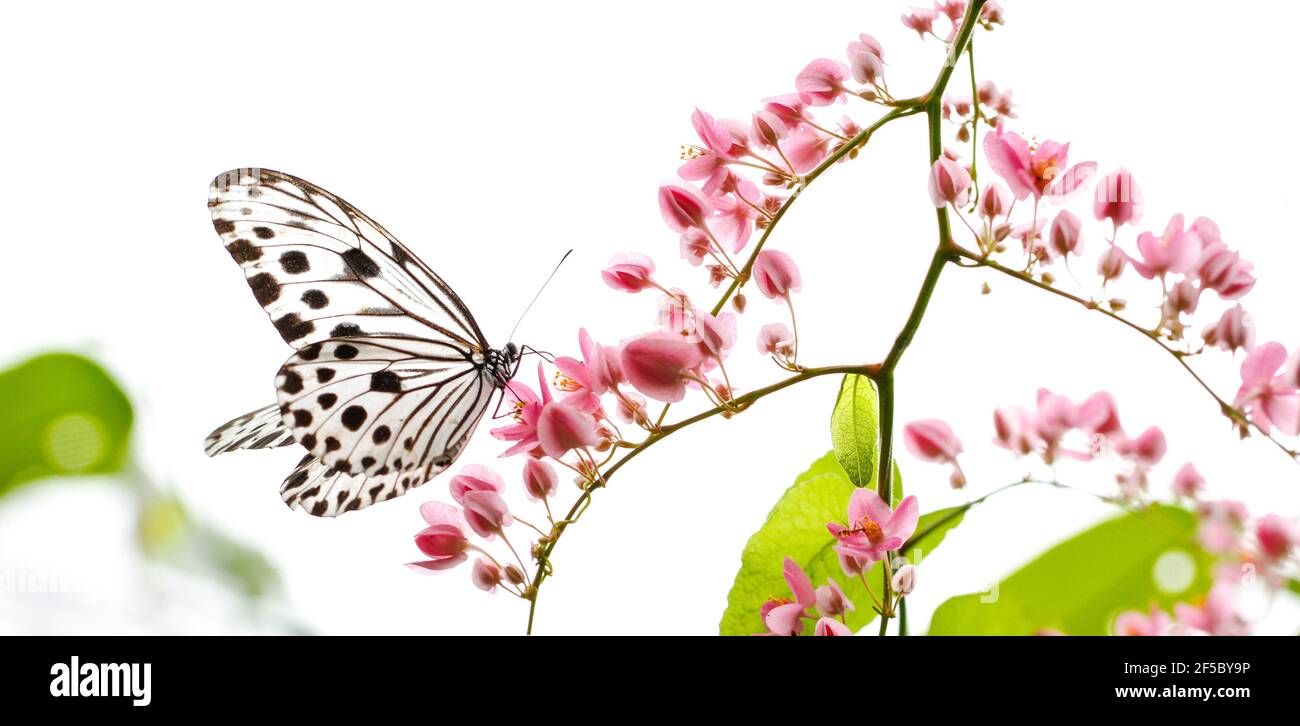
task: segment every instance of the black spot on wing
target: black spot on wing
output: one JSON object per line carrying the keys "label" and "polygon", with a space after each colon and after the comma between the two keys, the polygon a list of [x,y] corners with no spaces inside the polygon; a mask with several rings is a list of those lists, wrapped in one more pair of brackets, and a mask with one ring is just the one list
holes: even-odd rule
{"label": "black spot on wing", "polygon": [[372,441],[376,444],[382,444],[388,441],[391,437],[391,429],[385,425],[380,425],[373,430],[372,437]]}
{"label": "black spot on wing", "polygon": [[[311,289],[304,292],[301,299],[310,309],[318,310],[326,307],[329,303],[328,296],[320,290],[315,289]],[[333,338],[337,336],[332,334]]]}
{"label": "black spot on wing", "polygon": [[367,412],[362,406],[356,405],[352,405],[343,410],[341,417],[342,424],[348,429],[352,431],[356,431],[363,425],[367,418]]}
{"label": "black spot on wing", "polygon": [[380,370],[371,375],[370,390],[392,393],[401,393],[401,381],[399,376],[394,372],[387,370]]}
{"label": "black spot on wing", "polygon": [[248,278],[248,282],[259,304],[265,308],[280,297],[280,285],[273,275],[263,272]]}
{"label": "black spot on wing", "polygon": [[236,240],[226,247],[227,250],[235,261],[241,265],[247,262],[255,261],[261,258],[262,254],[262,250],[247,240],[242,238]]}
{"label": "black spot on wing", "polygon": [[255,235],[260,239],[266,240],[274,237],[275,235],[274,231],[268,227],[262,226],[257,226],[252,229]]}
{"label": "black spot on wing", "polygon": [[283,252],[279,259],[282,268],[289,274],[301,274],[310,270],[310,264],[308,259],[304,253],[296,250]]}
{"label": "black spot on wing", "polygon": [[321,367],[316,370],[316,376],[319,383],[327,383],[333,379],[335,375],[335,370],[327,367]]}
{"label": "black spot on wing", "polygon": [[359,352],[355,346],[348,344],[340,344],[335,348],[334,355],[338,358],[344,360],[351,360],[357,356]]}
{"label": "black spot on wing", "polygon": [[296,394],[302,391],[304,386],[301,376],[296,371],[285,371],[284,374],[285,379],[281,387],[286,392],[290,394]]}
{"label": "black spot on wing", "polygon": [[304,321],[295,313],[290,313],[274,321],[274,325],[281,334],[285,341],[290,343],[306,336],[315,330],[315,324],[310,321]]}
{"label": "black spot on wing", "polygon": [[344,261],[357,277],[362,278],[369,278],[374,277],[380,274],[380,268],[376,262],[362,250],[355,248],[348,250],[341,255]]}
{"label": "black spot on wing", "polygon": [[335,338],[341,337],[358,336],[364,335],[358,325],[351,323],[342,323],[337,325],[331,330],[330,337]]}
{"label": "black spot on wing", "polygon": [[214,230],[221,235],[233,233],[236,230],[233,221],[224,219],[213,219]]}
{"label": "black spot on wing", "polygon": [[317,398],[317,402],[323,410],[329,410],[337,401],[337,395],[333,393],[322,393]]}

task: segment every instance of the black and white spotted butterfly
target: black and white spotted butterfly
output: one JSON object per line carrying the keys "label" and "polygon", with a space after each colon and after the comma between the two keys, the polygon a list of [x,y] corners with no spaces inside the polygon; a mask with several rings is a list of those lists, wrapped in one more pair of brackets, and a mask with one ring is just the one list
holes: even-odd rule
{"label": "black and white spotted butterfly", "polygon": [[251,168],[226,172],[213,180],[208,201],[215,229],[284,340],[297,351],[282,365],[276,380],[278,402],[232,420],[210,434],[204,445],[208,454],[300,444],[309,452],[280,488],[284,502],[318,516],[335,516],[401,495],[447,469],[460,454],[497,391],[504,388],[517,370],[521,351],[511,342],[501,349],[490,347],[466,305],[438,275],[377,223],[339,197],[304,180],[272,170]]}

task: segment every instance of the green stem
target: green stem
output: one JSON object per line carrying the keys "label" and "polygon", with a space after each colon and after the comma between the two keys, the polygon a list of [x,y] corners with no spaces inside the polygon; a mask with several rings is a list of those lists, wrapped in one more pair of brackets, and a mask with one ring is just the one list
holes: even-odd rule
{"label": "green stem", "polygon": [[[887,505],[891,505],[892,487],[894,427],[894,371],[919,328],[946,263],[953,260],[951,226],[946,206],[936,209],[938,241],[925,277],[908,318],[880,368],[876,380],[879,396],[881,441],[877,493]],[[951,75],[968,44],[985,0],[974,0],[968,4],[966,15],[951,46],[943,68],[929,92],[924,98],[924,109],[927,115],[929,161],[931,165],[942,155],[942,98]],[[887,577],[884,586],[884,600],[887,604],[892,597],[892,584]],[[888,613],[882,613],[880,635],[884,635],[887,629]]]}

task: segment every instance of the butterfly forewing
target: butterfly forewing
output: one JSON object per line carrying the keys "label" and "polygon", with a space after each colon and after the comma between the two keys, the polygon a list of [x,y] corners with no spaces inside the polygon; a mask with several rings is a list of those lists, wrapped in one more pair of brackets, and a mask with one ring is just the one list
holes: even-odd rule
{"label": "butterfly forewing", "polygon": [[240,169],[218,175],[209,189],[209,205],[215,228],[232,257],[240,264],[257,301],[261,304],[286,342],[297,348],[330,338],[354,335],[404,335],[451,342],[481,351],[487,348],[481,332],[465,306],[448,285],[383,228],[344,200],[304,180],[267,169]]}

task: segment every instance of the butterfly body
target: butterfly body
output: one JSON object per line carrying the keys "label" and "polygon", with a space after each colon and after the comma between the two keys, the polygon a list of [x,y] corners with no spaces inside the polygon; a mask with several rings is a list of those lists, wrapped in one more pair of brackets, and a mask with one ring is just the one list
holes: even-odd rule
{"label": "butterfly body", "polygon": [[512,342],[499,349],[489,346],[468,308],[439,276],[378,224],[339,197],[299,178],[266,169],[237,169],[215,178],[208,199],[214,227],[282,338],[295,350],[276,376],[277,403],[232,420],[208,435],[207,454],[299,444],[309,452],[280,488],[284,502],[318,516],[332,516],[399,496],[448,468],[460,454],[495,394],[507,386],[518,366],[519,350]]}

